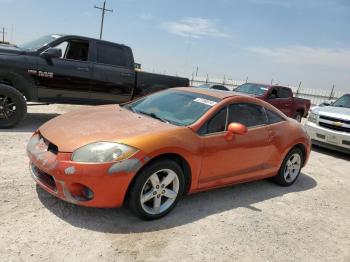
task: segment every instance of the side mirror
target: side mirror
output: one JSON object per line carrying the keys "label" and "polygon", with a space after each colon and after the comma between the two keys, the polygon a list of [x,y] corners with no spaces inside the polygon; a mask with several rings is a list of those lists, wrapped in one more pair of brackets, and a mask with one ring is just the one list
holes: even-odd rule
{"label": "side mirror", "polygon": [[235,134],[239,135],[243,135],[247,133],[247,131],[248,131],[246,126],[242,124],[238,123],[231,123],[228,125],[228,129],[226,135],[225,133],[225,138],[229,140],[233,140],[232,139],[234,135]]}
{"label": "side mirror", "polygon": [[39,55],[46,58],[60,58],[62,55],[62,50],[57,48],[48,48],[48,49],[44,51]]}
{"label": "side mirror", "polygon": [[318,105],[321,106],[330,106],[334,103],[333,102],[332,100],[327,100],[329,101],[325,101]]}

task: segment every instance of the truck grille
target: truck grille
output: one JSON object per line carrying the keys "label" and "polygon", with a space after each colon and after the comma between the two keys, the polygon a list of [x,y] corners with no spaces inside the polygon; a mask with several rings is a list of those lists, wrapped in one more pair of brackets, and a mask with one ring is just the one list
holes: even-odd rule
{"label": "truck grille", "polygon": [[350,120],[346,120],[338,118],[336,118],[328,116],[320,115],[319,118],[319,125],[322,127],[333,130],[343,132],[350,133]]}
{"label": "truck grille", "polygon": [[349,124],[350,126],[350,120],[347,120],[336,118],[326,116],[320,115],[320,119],[322,119],[335,122],[340,122],[344,124]]}

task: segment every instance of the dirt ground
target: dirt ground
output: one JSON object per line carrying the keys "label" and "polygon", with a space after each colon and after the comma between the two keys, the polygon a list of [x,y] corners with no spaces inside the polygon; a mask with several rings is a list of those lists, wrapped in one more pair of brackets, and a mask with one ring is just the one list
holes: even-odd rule
{"label": "dirt ground", "polygon": [[350,156],[318,148],[314,149],[309,163],[302,171],[302,175],[292,187],[286,188],[277,186],[269,181],[262,181],[244,184],[185,197],[171,214],[159,221],[145,222],[136,218],[125,209],[98,209],[75,206],[56,199],[36,186],[28,170],[28,161],[25,151],[26,144],[33,131],[46,121],[59,114],[75,108],[75,106],[52,105],[48,106],[32,106],[26,119],[18,128],[10,130],[0,130],[0,261],[197,261],[350,261]]}

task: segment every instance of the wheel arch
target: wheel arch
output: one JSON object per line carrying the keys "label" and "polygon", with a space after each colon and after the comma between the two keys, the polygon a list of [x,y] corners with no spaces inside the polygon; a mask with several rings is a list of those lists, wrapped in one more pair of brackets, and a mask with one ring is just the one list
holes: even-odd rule
{"label": "wheel arch", "polygon": [[35,92],[36,88],[35,87],[34,81],[25,77],[20,74],[13,72],[0,71],[0,84],[4,84],[12,87],[19,91],[19,92],[23,94],[27,101],[36,101],[37,97],[37,95]]}
{"label": "wheel arch", "polygon": [[[184,157],[179,154],[175,153],[165,153],[158,155],[147,161],[138,171],[132,179],[128,186],[126,193],[126,198],[128,197],[130,190],[132,187],[136,179],[140,174],[143,169],[152,164],[163,159],[172,160],[178,164],[182,170],[184,174],[185,178],[185,187],[184,194],[187,194],[191,186],[192,179],[192,175],[191,168],[188,162]],[[125,198],[124,201],[125,203]]]}
{"label": "wheel arch", "polygon": [[307,155],[307,151],[305,145],[301,144],[303,143],[299,143],[295,145],[288,151],[287,155],[291,150],[292,150],[296,148],[300,149],[303,155],[303,159],[302,168],[306,162]]}

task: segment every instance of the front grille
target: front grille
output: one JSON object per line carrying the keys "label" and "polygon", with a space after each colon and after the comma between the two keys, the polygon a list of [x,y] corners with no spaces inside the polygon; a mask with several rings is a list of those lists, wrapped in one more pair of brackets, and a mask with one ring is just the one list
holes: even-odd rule
{"label": "front grille", "polygon": [[56,184],[54,178],[50,175],[44,172],[35,166],[33,165],[31,165],[33,175],[43,184],[46,186],[50,189],[54,191],[58,190],[57,189]]}
{"label": "front grille", "polygon": [[350,146],[350,141],[346,140],[344,140],[341,142],[345,145]]}
{"label": "front grille", "polygon": [[347,127],[337,126],[330,124],[322,122],[319,122],[319,125],[326,128],[334,130],[339,131],[350,133],[350,128]]}
{"label": "front grille", "polygon": [[329,120],[327,121],[339,122],[346,124],[350,124],[350,120],[347,120],[336,118],[331,117],[327,116],[319,115],[321,116],[318,118],[322,119]]}

